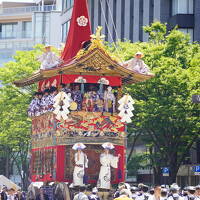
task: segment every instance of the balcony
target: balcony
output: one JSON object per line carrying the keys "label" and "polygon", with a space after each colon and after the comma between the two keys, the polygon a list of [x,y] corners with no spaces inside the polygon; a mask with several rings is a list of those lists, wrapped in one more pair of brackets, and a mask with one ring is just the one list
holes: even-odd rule
{"label": "balcony", "polygon": [[0,41],[0,50],[2,49],[6,49],[21,50],[27,50],[32,48],[35,44],[35,42],[31,39],[20,39],[22,40],[18,39],[20,40],[6,40]]}
{"label": "balcony", "polygon": [[26,31],[16,32],[5,32],[7,33],[3,32],[0,32],[0,40],[4,40],[15,39],[23,39],[32,38],[32,31],[30,30]]}
{"label": "balcony", "polygon": [[48,12],[54,10],[56,10],[56,6],[54,5],[44,5],[43,8],[38,6],[32,6],[20,7],[8,8],[4,8],[0,9],[0,15],[7,15],[22,14],[26,14],[39,11],[43,11]]}

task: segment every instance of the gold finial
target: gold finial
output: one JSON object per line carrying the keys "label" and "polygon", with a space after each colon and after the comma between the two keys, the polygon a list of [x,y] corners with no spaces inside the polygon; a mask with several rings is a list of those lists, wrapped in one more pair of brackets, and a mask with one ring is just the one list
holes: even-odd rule
{"label": "gold finial", "polygon": [[102,41],[105,37],[105,35],[101,35],[102,27],[100,26],[99,25],[96,29],[96,34],[91,35],[91,38],[94,40]]}

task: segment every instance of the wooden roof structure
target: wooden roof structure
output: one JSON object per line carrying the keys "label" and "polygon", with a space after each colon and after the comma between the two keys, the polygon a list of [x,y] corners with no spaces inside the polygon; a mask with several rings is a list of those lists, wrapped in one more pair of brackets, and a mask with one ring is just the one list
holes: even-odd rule
{"label": "wooden roof structure", "polygon": [[15,81],[14,84],[19,87],[30,85],[39,81],[47,79],[60,74],[72,74],[85,75],[108,76],[116,76],[121,77],[123,84],[130,84],[144,81],[149,79],[153,77],[153,74],[143,74],[135,72],[124,67],[118,62],[114,59],[109,54],[105,49],[102,42],[102,37],[97,31],[97,36],[93,37],[91,45],[88,50],[81,49],[75,58],[66,64],[64,63],[58,67],[44,70],[41,70],[26,78],[21,80]]}

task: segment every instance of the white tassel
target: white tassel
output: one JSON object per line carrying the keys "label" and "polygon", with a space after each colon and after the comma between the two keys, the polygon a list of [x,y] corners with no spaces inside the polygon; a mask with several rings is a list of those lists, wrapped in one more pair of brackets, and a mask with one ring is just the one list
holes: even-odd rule
{"label": "white tassel", "polygon": [[66,113],[65,112],[61,112],[61,115],[64,120],[68,119],[68,117]]}
{"label": "white tassel", "polygon": [[[56,114],[56,119],[61,120],[63,118],[64,120],[68,119],[68,116],[67,116],[70,112],[68,108],[70,107],[70,105],[71,97],[64,92],[63,91],[59,92],[55,97],[54,100],[55,102],[53,106],[56,109],[52,112],[55,114]],[[60,105],[61,101],[63,105],[61,107]],[[62,107],[62,111],[61,109]]]}
{"label": "white tassel", "polygon": [[57,115],[60,111],[60,106],[56,107],[56,109],[52,112]]}
{"label": "white tassel", "polygon": [[60,121],[61,119],[61,112],[58,112],[57,116],[56,114],[56,119]]}
{"label": "white tassel", "polygon": [[134,109],[134,108],[132,104],[134,104],[134,101],[130,95],[125,95],[117,102],[120,104],[118,108],[119,112],[120,111],[118,115],[121,117],[121,122],[131,123],[132,119],[131,121],[131,117],[133,117],[134,116],[132,112]]}

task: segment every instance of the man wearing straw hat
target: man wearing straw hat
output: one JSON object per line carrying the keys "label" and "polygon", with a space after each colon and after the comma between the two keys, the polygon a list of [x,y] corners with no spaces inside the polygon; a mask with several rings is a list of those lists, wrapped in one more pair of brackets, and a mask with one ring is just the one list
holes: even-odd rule
{"label": "man wearing straw hat", "polygon": [[101,145],[104,149],[104,154],[103,152],[100,156],[100,161],[101,165],[97,187],[102,189],[109,190],[110,190],[111,184],[111,167],[116,168],[118,167],[118,162],[120,157],[120,153],[117,157],[109,153],[109,150],[114,149],[114,145],[111,143],[107,142]]}
{"label": "man wearing straw hat", "polygon": [[51,45],[46,45],[44,48],[45,52],[38,58],[38,62],[39,61],[41,62],[41,66],[40,69],[43,70],[55,67],[61,62],[60,58],[53,52],[51,50]]}
{"label": "man wearing straw hat", "polygon": [[140,73],[144,74],[148,74],[150,71],[148,67],[141,58],[144,57],[144,54],[140,52],[137,52],[134,56],[134,58],[125,62],[124,67],[125,67],[130,70]]}
{"label": "man wearing straw hat", "polygon": [[78,151],[75,154],[75,165],[73,175],[73,186],[84,186],[84,182],[83,180],[85,173],[85,168],[88,168],[88,161],[87,156],[82,150],[86,148],[86,146],[82,143],[75,143],[72,148],[72,149]]}

